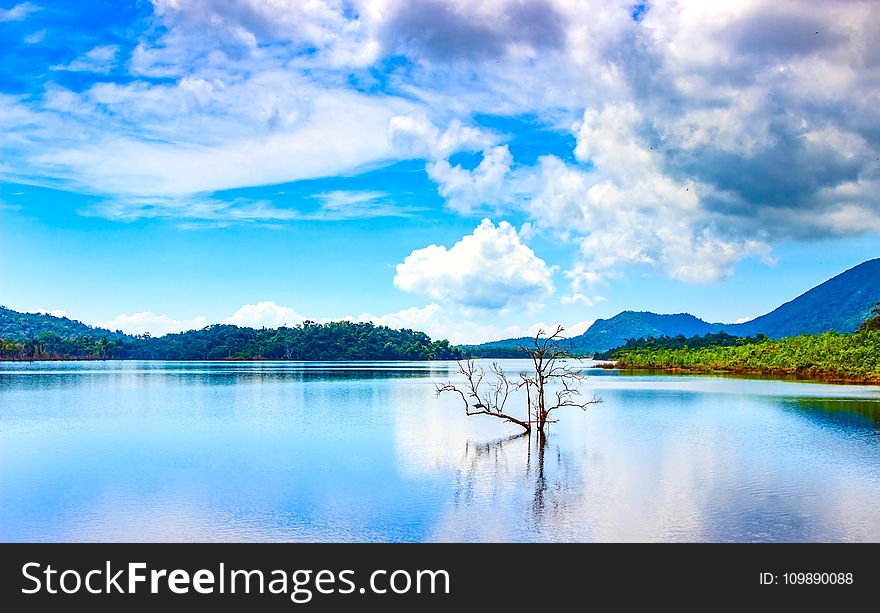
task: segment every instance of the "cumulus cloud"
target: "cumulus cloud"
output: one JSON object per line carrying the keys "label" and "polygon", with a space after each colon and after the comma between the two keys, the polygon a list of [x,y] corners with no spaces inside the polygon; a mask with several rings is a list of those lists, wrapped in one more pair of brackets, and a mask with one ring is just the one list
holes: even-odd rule
{"label": "cumulus cloud", "polygon": [[46,314],[61,318],[68,317],[68,311],[61,309],[54,309],[50,310],[46,309],[39,309],[35,312],[42,314]]}
{"label": "cumulus cloud", "polygon": [[[537,322],[530,325],[501,325],[493,321],[482,321],[474,318],[471,310],[459,305],[430,303],[424,306],[414,306],[382,314],[364,313],[339,317],[306,317],[292,307],[280,305],[273,301],[263,301],[244,305],[233,314],[223,319],[221,323],[258,329],[298,325],[308,319],[322,323],[343,320],[357,322],[367,322],[396,329],[410,329],[425,332],[433,339],[446,339],[455,344],[475,344],[505,338],[515,338],[535,335],[538,330],[555,330],[558,323]],[[202,316],[187,320],[176,319],[167,315],[147,311],[130,314],[122,314],[108,321],[96,322],[97,326],[136,335],[148,333],[154,336],[203,328],[213,322]],[[568,337],[576,336],[586,330],[593,322],[589,320],[566,325],[564,335]],[[67,317],[67,312],[62,310],[40,311],[60,317]]]}
{"label": "cumulus cloud", "polygon": [[144,311],[131,314],[121,314],[110,320],[101,322],[96,325],[111,330],[120,330],[128,334],[139,335],[148,333],[153,336],[159,336],[171,333],[204,328],[208,323],[204,316],[199,316],[189,320],[177,320],[163,314],[157,314],[151,311]]}
{"label": "cumulus cloud", "polygon": [[459,120],[452,120],[443,132],[423,113],[391,117],[388,126],[389,139],[404,153],[411,156],[432,159],[446,158],[459,151],[470,151],[483,149],[496,142],[497,137],[484,130],[471,126],[466,126]]}
{"label": "cumulus cloud", "polygon": [[471,307],[500,310],[514,305],[525,307],[538,305],[547,296],[553,293],[552,269],[526,245],[522,243],[514,227],[504,220],[496,226],[488,219],[484,219],[472,234],[466,236],[450,248],[434,245],[413,251],[403,262],[397,265],[393,284],[404,291],[423,295],[433,300]]}
{"label": "cumulus cloud", "polygon": [[346,318],[358,322],[368,322],[396,329],[406,328],[428,332],[431,336],[430,330],[436,330],[442,316],[442,307],[437,304],[430,304],[424,307],[411,307],[382,315],[375,315],[368,313],[363,313],[357,317]]}
{"label": "cumulus cloud", "polygon": [[506,190],[505,181],[510,172],[512,161],[512,157],[506,145],[485,150],[478,166],[472,170],[466,170],[459,165],[453,166],[446,160],[438,160],[427,165],[428,176],[439,184],[439,192],[446,200],[450,208],[458,212],[466,214],[483,205],[498,205],[504,201]]}
{"label": "cumulus cloud", "polygon": [[[533,336],[539,331],[551,331],[561,324],[538,322],[525,326],[517,324],[506,326],[490,321],[475,321],[472,313],[465,308],[452,304],[442,306],[433,302],[423,307],[412,307],[381,315],[364,313],[356,317],[345,317],[350,321],[369,322],[397,329],[408,328],[426,332],[433,339],[447,339],[453,344],[476,344],[501,339]],[[595,320],[586,320],[568,325],[562,324],[565,329],[564,336],[571,337],[582,334]]]}
{"label": "cumulus cloud", "polygon": [[191,52],[207,54],[218,49],[226,56],[233,59],[260,53],[259,44],[288,43],[295,50],[317,50],[325,61],[335,64],[367,64],[377,58],[377,44],[345,3],[338,0],[307,2],[266,2],[258,0],[199,0],[184,2],[173,0],[152,0],[155,13],[170,31],[165,43],[173,45],[182,39],[190,43]]}
{"label": "cumulus cloud", "polygon": [[435,61],[442,61],[462,59],[477,60],[501,56],[512,48],[524,48],[533,52],[562,46],[565,36],[563,19],[556,11],[552,2],[541,0],[525,2],[507,0],[473,3],[462,0],[423,0],[417,3],[403,1],[387,3],[391,17],[381,26],[379,34],[389,52],[417,53],[421,57]]}
{"label": "cumulus cloud", "polygon": [[294,326],[303,322],[305,318],[290,307],[281,306],[272,301],[262,301],[257,303],[244,305],[231,316],[224,319],[222,323],[254,328],[277,328],[283,326]]}

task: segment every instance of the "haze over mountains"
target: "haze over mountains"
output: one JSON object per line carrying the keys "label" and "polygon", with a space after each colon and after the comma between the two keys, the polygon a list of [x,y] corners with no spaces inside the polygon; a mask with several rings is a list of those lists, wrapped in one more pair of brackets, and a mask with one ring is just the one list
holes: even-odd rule
{"label": "haze over mountains", "polygon": [[[579,353],[591,353],[608,350],[624,344],[627,339],[634,338],[684,335],[688,337],[723,331],[736,336],[751,336],[763,334],[773,338],[825,332],[829,330],[852,332],[867,318],[874,303],[880,301],[880,258],[864,262],[834,277],[764,315],[740,324],[709,323],[687,313],[671,314],[659,314],[648,312],[624,311],[609,319],[598,319],[584,334],[566,340],[569,349]],[[473,347],[478,353],[481,348],[501,349],[531,342],[528,337],[489,342]]]}

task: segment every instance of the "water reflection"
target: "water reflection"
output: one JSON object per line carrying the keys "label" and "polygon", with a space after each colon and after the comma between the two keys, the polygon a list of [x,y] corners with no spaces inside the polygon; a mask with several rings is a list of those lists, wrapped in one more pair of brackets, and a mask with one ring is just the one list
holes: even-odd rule
{"label": "water reflection", "polygon": [[786,403],[809,419],[825,421],[844,428],[864,428],[874,430],[880,429],[880,400],[837,399],[817,398],[793,398]]}
{"label": "water reflection", "polygon": [[[548,438],[542,434],[531,434],[521,433],[487,442],[466,441],[461,467],[457,472],[454,504],[460,508],[468,508],[481,496],[485,496],[489,491],[495,499],[502,498],[511,481],[518,481],[518,486],[531,494],[529,518],[532,530],[538,529],[546,523],[548,511],[558,512],[572,505],[572,494],[579,492],[582,480],[579,468],[569,453],[556,444],[548,444]],[[547,460],[548,452],[550,456],[549,467]],[[486,483],[487,474],[491,482]]]}
{"label": "water reflection", "polygon": [[[588,410],[563,413],[546,438],[519,436],[495,419],[465,416],[456,397],[434,398],[434,383],[456,378],[455,363],[108,363],[0,364],[0,540],[25,541],[94,540],[427,541],[880,541],[880,420],[880,389],[871,387],[691,376],[624,376],[587,365],[586,395],[598,394],[605,402]],[[529,365],[525,361],[504,361],[505,370],[515,373]]]}

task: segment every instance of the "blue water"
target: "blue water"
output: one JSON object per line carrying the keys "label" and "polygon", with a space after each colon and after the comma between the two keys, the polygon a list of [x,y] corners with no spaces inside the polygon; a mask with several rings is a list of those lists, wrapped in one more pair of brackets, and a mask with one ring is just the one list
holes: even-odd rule
{"label": "blue water", "polygon": [[[602,397],[602,405],[562,413],[542,448],[536,437],[515,437],[517,429],[488,417],[466,417],[456,396],[434,397],[434,383],[456,380],[455,363],[282,363],[88,362],[80,363],[0,363],[0,541],[879,541],[880,527],[880,388],[703,376],[632,375],[590,368],[583,393]],[[524,361],[502,360],[505,369],[514,374],[528,365]],[[524,401],[516,396],[510,400],[513,412]]]}

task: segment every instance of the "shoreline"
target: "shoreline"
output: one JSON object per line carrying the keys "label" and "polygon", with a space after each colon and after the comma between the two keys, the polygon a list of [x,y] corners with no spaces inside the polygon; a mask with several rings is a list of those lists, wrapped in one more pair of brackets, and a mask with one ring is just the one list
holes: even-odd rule
{"label": "shoreline", "polygon": [[880,385],[880,376],[856,377],[848,376],[839,372],[826,370],[820,371],[815,370],[777,369],[738,367],[727,368],[723,367],[706,368],[663,366],[630,366],[609,362],[595,366],[599,368],[631,372],[691,374],[702,374],[753,375],[782,380],[801,380],[809,382],[840,384],[871,385]]}

